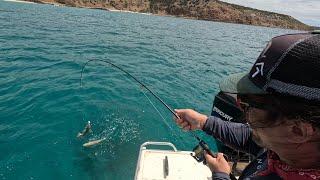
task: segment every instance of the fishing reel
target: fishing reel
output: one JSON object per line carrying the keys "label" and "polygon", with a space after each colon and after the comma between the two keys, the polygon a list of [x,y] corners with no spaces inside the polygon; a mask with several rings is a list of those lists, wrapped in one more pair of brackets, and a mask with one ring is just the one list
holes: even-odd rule
{"label": "fishing reel", "polygon": [[204,162],[202,163],[206,164],[206,160],[204,154],[205,151],[210,155],[215,158],[218,156],[210,151],[212,150],[210,150],[208,145],[202,140],[200,140],[198,145],[193,148],[193,152],[195,153],[191,153],[191,156],[198,162]]}
{"label": "fishing reel", "polygon": [[[192,157],[200,163],[202,161],[205,166],[207,163],[204,154],[205,151],[210,155],[215,158],[217,158],[217,154],[213,153],[212,152],[209,148],[209,147],[203,140],[199,140],[199,144],[193,148],[194,155],[192,152],[191,155]],[[231,173],[230,172],[229,176],[231,180],[237,180],[237,178]],[[225,155],[223,155],[226,160],[228,161],[228,157]]]}
{"label": "fishing reel", "polygon": [[[217,158],[217,154],[212,152],[209,148],[209,147],[203,140],[199,140],[199,144],[193,148],[194,155],[192,152],[191,155],[195,160],[199,162],[204,162],[202,163],[206,164],[206,160],[204,154],[205,151],[210,155],[215,158]],[[228,159],[229,159],[227,155],[223,154],[224,158],[228,161]]]}

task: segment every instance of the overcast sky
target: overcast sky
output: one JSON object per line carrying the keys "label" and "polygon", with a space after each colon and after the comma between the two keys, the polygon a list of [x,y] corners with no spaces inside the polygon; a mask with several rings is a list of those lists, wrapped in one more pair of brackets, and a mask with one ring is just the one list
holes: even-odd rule
{"label": "overcast sky", "polygon": [[248,7],[275,12],[290,15],[295,18],[309,25],[318,26],[320,26],[320,0],[221,0],[223,1]]}

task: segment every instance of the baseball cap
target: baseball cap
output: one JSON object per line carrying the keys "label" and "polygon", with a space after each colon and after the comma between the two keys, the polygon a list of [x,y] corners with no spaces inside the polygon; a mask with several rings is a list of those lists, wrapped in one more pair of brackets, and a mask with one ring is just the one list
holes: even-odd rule
{"label": "baseball cap", "polygon": [[275,37],[271,39],[258,58],[249,72],[247,72],[231,75],[220,83],[220,88],[222,92],[241,94],[268,94],[277,93],[304,98],[304,99],[320,101],[320,31],[313,31],[315,32],[304,33],[288,34]]}

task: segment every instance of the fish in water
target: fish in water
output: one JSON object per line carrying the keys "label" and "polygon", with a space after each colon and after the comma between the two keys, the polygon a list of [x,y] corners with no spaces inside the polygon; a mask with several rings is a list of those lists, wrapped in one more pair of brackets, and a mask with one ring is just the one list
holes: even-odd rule
{"label": "fish in water", "polygon": [[91,123],[92,122],[88,121],[86,126],[85,127],[82,131],[83,132],[79,132],[77,136],[79,138],[83,137],[88,134],[92,132],[91,127]]}
{"label": "fish in water", "polygon": [[102,138],[102,139],[90,141],[84,144],[83,143],[83,147],[88,147],[96,145],[100,143],[105,140],[106,140],[106,138]]}

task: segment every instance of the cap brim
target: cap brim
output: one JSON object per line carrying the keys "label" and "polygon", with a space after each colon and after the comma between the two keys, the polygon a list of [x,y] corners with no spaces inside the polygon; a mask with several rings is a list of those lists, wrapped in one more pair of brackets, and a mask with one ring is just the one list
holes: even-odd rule
{"label": "cap brim", "polygon": [[236,94],[268,94],[260,88],[255,85],[249,78],[248,73],[237,73],[239,74],[234,74],[229,76],[224,80],[220,83],[220,89],[222,92]]}

